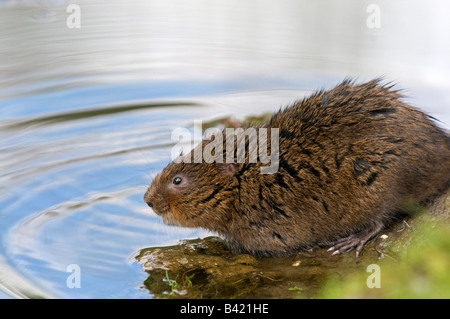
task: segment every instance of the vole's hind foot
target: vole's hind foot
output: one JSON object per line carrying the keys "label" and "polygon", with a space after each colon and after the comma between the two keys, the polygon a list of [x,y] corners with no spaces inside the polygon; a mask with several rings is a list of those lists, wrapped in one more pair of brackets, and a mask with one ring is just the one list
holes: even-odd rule
{"label": "vole's hind foot", "polygon": [[372,227],[338,240],[331,244],[332,246],[327,251],[333,251],[332,255],[342,254],[354,248],[356,252],[356,257],[358,257],[363,248],[365,244],[375,237],[385,226],[381,223],[375,223]]}

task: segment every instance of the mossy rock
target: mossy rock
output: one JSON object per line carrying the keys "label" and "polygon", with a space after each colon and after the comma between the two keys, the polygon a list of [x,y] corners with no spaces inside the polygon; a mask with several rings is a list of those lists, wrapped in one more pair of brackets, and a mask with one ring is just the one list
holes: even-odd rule
{"label": "mossy rock", "polygon": [[186,240],[175,246],[143,249],[137,258],[144,268],[150,275],[149,279],[144,283],[146,288],[157,297],[168,298],[184,297],[195,298],[236,298],[244,295],[259,284],[262,278],[256,267],[257,261],[255,257],[245,254],[234,254],[229,251],[223,241],[217,237],[208,237],[203,239],[191,240]]}

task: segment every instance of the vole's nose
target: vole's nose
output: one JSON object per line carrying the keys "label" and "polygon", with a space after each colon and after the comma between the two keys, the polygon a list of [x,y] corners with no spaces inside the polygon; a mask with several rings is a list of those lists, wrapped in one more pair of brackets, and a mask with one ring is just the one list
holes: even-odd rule
{"label": "vole's nose", "polygon": [[144,196],[144,200],[151,209],[153,206],[152,198],[151,193],[149,188]]}

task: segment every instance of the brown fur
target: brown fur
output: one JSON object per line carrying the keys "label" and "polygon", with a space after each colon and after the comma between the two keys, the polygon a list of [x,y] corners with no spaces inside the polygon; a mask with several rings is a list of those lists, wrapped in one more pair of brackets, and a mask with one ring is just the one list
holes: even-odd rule
{"label": "brown fur", "polygon": [[[356,246],[358,254],[363,245],[394,219],[409,201],[422,202],[449,187],[450,155],[450,138],[425,114],[401,101],[401,94],[375,80],[358,86],[347,80],[331,90],[319,92],[275,114],[264,127],[279,128],[280,157],[278,171],[273,174],[260,174],[261,163],[227,164],[212,163],[186,164],[171,163],[158,175],[145,195],[145,201],[168,223],[184,226],[206,228],[217,232],[226,238],[232,248],[256,254],[279,255],[317,246],[334,245],[335,253],[341,253]],[[174,176],[182,176],[182,184],[173,185]],[[205,147],[206,142],[197,147]]]}

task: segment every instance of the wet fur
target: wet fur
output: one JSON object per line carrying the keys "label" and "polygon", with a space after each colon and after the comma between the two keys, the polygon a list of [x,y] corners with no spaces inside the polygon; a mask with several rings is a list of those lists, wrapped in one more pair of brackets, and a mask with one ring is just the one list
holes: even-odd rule
{"label": "wet fur", "polygon": [[[145,196],[145,201],[168,222],[182,226],[203,227],[217,232],[226,238],[233,249],[260,255],[281,255],[318,246],[332,245],[344,238],[358,238],[358,234],[380,229],[389,224],[408,203],[425,201],[449,187],[450,155],[450,137],[434,124],[429,116],[401,101],[402,95],[390,86],[382,85],[378,79],[359,86],[348,79],[331,90],[318,92],[276,113],[264,127],[279,128],[280,156],[278,173],[260,174],[261,163],[251,164],[199,164],[171,163],[155,179]],[[180,187],[171,187],[172,178],[178,174],[182,175],[186,183]],[[366,242],[362,240],[344,248],[361,247]],[[205,141],[197,147],[203,147],[209,142]]]}

